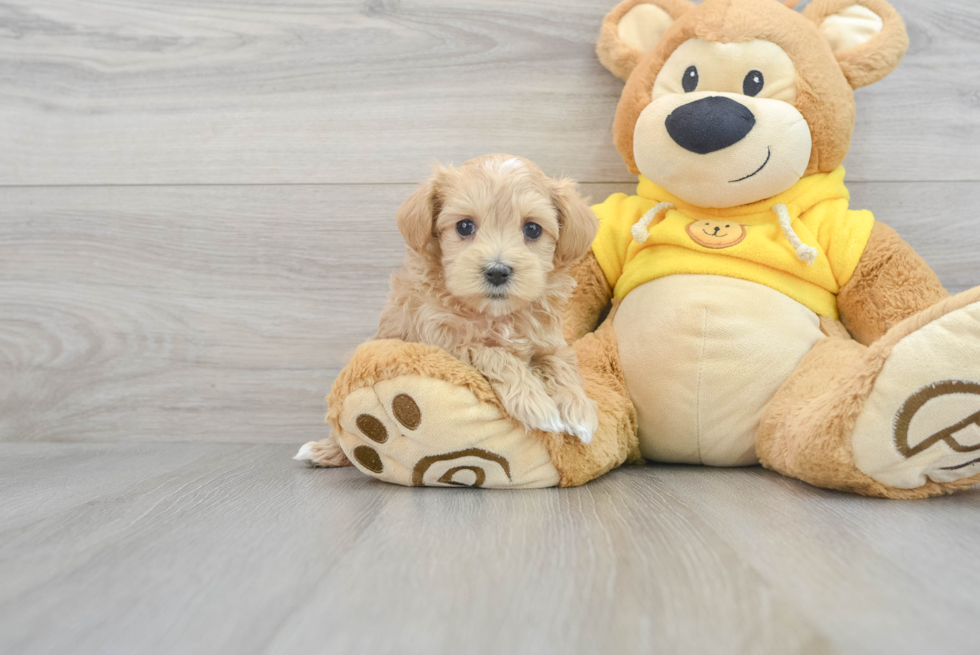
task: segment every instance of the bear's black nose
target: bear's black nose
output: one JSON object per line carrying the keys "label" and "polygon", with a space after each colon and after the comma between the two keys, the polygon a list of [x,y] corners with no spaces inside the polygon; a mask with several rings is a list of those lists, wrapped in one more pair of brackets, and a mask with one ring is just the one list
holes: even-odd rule
{"label": "bear's black nose", "polygon": [[711,96],[682,106],[674,110],[666,119],[667,132],[676,143],[687,150],[699,154],[708,154],[721,150],[737,143],[750,133],[755,124],[755,117],[747,107],[729,98],[720,96]]}
{"label": "bear's black nose", "polygon": [[485,267],[483,272],[485,278],[490,285],[497,287],[506,284],[513,271],[512,267],[498,262],[496,262]]}

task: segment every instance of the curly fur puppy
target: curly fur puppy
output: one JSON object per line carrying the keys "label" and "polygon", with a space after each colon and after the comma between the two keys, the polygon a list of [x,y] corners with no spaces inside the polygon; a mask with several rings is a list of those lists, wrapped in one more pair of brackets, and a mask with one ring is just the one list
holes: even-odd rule
{"label": "curly fur puppy", "polygon": [[[486,377],[510,415],[532,429],[571,434],[588,444],[598,424],[595,405],[585,394],[573,352],[562,335],[562,315],[575,285],[569,269],[590,250],[598,221],[571,181],[548,178],[532,161],[499,153],[474,159],[456,168],[436,167],[433,176],[401,205],[396,220],[408,247],[403,268],[392,277],[390,299],[381,317],[377,339],[396,339],[438,346],[477,369]],[[346,459],[333,439],[306,445],[296,458],[341,465]]]}

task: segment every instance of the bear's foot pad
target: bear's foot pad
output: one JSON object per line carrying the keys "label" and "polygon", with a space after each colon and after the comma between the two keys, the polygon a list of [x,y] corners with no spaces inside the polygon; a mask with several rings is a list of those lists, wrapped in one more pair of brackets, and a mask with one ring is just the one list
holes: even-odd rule
{"label": "bear's foot pad", "polygon": [[495,406],[480,401],[467,389],[442,380],[416,375],[404,375],[352,391],[344,400],[339,420],[342,429],[337,439],[343,452],[361,472],[384,481],[409,486],[509,488],[535,488],[558,486],[560,477],[543,443],[522,425],[507,417]]}
{"label": "bear's foot pad", "polygon": [[879,482],[901,489],[914,489],[928,482],[949,483],[980,475],[980,301],[954,310],[901,339],[893,348],[875,383],[874,388],[856,424],[853,442],[856,466],[863,472]]}

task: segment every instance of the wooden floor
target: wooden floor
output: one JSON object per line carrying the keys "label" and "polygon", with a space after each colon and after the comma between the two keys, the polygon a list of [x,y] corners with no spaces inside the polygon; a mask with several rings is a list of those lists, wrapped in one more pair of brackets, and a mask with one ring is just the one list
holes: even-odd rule
{"label": "wooden floor", "polygon": [[[0,654],[446,653],[980,653],[980,491],[924,502],[890,503],[824,492],[761,470],[718,470],[658,466],[617,471],[581,489],[509,492],[414,490],[382,485],[352,471],[309,470],[288,459],[300,443],[325,436],[323,396],[350,351],[372,334],[402,244],[392,214],[435,160],[451,163],[496,150],[528,156],[552,174],[569,173],[597,200],[634,185],[612,144],[611,125],[621,85],[591,53],[599,23],[615,0],[320,0],[175,0],[6,0],[0,4]],[[954,292],[980,284],[980,4],[972,0],[893,0],[908,22],[912,45],[903,67],[886,81],[858,92],[859,122],[847,165],[854,206],[870,208],[914,245]]]}
{"label": "wooden floor", "polygon": [[0,460],[0,653],[63,653],[246,654],[273,653],[975,653],[980,645],[977,616],[980,581],[980,493],[909,503],[840,497],[759,469],[727,470],[658,466],[617,471],[580,489],[505,492],[401,488],[369,479],[352,469],[325,471],[293,466],[289,446],[269,444],[10,444]]}

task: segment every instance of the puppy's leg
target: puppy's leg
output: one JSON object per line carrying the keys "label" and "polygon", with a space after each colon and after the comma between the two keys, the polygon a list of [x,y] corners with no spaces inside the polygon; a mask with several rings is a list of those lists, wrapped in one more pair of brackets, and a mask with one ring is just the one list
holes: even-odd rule
{"label": "puppy's leg", "polygon": [[474,348],[468,350],[464,358],[486,378],[511,417],[523,423],[530,428],[550,432],[563,432],[564,428],[558,408],[542,384],[527,364],[507,351],[499,348]]}
{"label": "puppy's leg", "polygon": [[307,442],[292,459],[299,461],[307,461],[311,466],[328,467],[344,467],[352,465],[341,449],[335,437],[331,436],[318,442]]}
{"label": "puppy's leg", "polygon": [[556,403],[564,426],[562,431],[574,435],[583,443],[590,443],[598,426],[597,405],[586,395],[581,377],[578,371],[574,349],[564,347],[554,354],[537,357],[531,362],[534,369],[540,377],[546,390]]}

